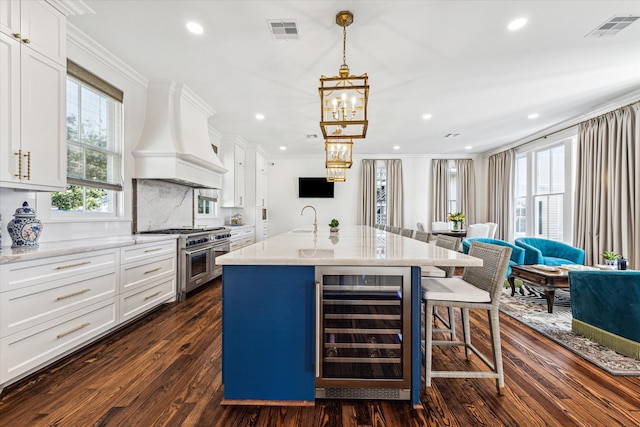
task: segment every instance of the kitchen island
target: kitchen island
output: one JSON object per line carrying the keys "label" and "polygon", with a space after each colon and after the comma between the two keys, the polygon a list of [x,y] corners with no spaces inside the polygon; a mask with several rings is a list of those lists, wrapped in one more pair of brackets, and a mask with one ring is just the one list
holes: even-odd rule
{"label": "kitchen island", "polygon": [[[379,277],[387,270],[393,274],[403,270],[406,284],[403,292],[398,292],[406,297],[406,316],[410,325],[409,340],[405,339],[404,353],[408,356],[403,368],[410,376],[409,398],[413,404],[418,404],[421,381],[420,308],[420,266],[480,266],[482,261],[464,254],[437,247],[433,245],[366,226],[342,227],[337,235],[328,230],[315,233],[310,229],[297,229],[216,258],[223,266],[223,376],[225,404],[280,404],[286,403],[312,404],[317,396],[316,384],[321,354],[317,348],[318,324],[319,298],[317,268],[339,270],[346,268],[356,272],[376,271]],[[383,388],[384,381],[379,381],[376,386]],[[348,389],[350,381],[341,381]],[[354,292],[360,288],[353,286]]]}

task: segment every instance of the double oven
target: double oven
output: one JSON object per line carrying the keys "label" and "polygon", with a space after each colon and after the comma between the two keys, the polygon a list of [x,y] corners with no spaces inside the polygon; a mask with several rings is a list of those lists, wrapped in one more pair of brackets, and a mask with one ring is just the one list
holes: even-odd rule
{"label": "double oven", "polygon": [[216,258],[230,251],[231,236],[230,229],[223,227],[215,227],[217,228],[175,229],[158,230],[147,232],[157,234],[179,234],[178,245],[178,281],[177,298],[180,302],[186,299],[187,293],[222,275],[222,266],[216,263]]}

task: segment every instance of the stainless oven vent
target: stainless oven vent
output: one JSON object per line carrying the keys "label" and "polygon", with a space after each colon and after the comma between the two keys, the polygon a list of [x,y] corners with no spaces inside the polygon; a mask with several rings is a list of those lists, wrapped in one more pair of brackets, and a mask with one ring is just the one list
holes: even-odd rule
{"label": "stainless oven vent", "polygon": [[316,398],[325,399],[361,399],[384,400],[410,400],[410,390],[408,389],[371,388],[316,388]]}

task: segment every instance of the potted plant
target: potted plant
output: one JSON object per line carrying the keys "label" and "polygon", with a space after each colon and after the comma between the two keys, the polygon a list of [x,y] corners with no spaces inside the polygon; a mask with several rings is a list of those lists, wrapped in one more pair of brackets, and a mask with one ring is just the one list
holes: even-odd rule
{"label": "potted plant", "polygon": [[338,232],[339,230],[339,221],[335,218],[331,220],[329,224],[328,224],[330,228],[330,232]]}
{"label": "potted plant", "polygon": [[605,265],[611,266],[615,266],[617,263],[617,259],[621,256],[612,251],[606,251],[600,255],[605,259]]}

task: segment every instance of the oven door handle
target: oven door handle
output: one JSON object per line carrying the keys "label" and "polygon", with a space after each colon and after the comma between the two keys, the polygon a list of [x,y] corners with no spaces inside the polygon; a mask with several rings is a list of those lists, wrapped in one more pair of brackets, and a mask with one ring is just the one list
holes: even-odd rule
{"label": "oven door handle", "polygon": [[196,254],[200,252],[208,251],[210,252],[212,248],[212,246],[204,246],[206,247],[202,247],[192,250],[185,249],[184,252],[185,255],[190,256]]}

